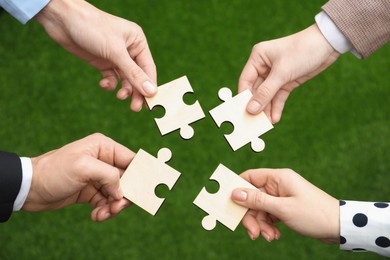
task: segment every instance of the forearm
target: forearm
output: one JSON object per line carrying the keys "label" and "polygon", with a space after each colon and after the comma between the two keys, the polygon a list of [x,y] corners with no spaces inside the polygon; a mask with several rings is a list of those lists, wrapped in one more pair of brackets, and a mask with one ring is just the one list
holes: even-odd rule
{"label": "forearm", "polygon": [[390,18],[390,1],[386,0],[357,0],[353,1],[347,0],[330,0],[322,8],[332,20],[349,41],[360,56],[365,58],[371,54],[376,50],[388,42],[390,38],[390,28],[389,24]]}
{"label": "forearm", "polygon": [[340,247],[342,250],[363,251],[372,251],[385,256],[390,256],[390,203],[382,203],[350,201],[340,201]]}
{"label": "forearm", "polygon": [[0,152],[0,222],[4,222],[8,220],[12,213],[15,201],[18,195],[21,186],[22,180],[22,168],[20,159],[17,155],[12,153]]}

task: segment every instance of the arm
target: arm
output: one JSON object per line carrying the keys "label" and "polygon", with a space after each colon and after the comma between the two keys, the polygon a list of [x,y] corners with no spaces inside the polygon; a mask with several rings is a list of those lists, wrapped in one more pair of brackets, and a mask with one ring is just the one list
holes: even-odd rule
{"label": "arm", "polygon": [[[390,37],[390,28],[388,24],[390,17],[390,2],[385,0],[358,0],[354,1],[344,0],[330,0],[323,8],[324,12],[316,16],[316,24],[296,34],[275,40],[262,42],[254,46],[251,54],[241,74],[239,81],[239,92],[250,88],[253,93],[253,97],[248,104],[247,109],[249,113],[256,114],[264,111],[274,124],[279,121],[286,101],[291,91],[327,68],[343,53],[352,50],[357,56],[366,57],[388,41]],[[324,17],[331,22],[323,23]]]}
{"label": "arm", "polygon": [[[292,230],[302,235],[317,239],[323,242],[341,244],[341,249],[349,250],[361,248],[386,256],[390,256],[390,210],[389,203],[369,203],[365,202],[339,201],[313,185],[292,170],[286,169],[258,169],[245,171],[241,176],[260,189],[258,190],[240,188],[233,192],[232,199],[237,203],[250,209],[244,217],[242,222],[252,240],[261,235],[268,241],[279,238],[280,232],[274,224],[278,221],[281,221]],[[369,220],[367,225],[364,218],[355,217],[359,213],[367,214]]]}
{"label": "arm", "polygon": [[32,171],[32,176],[31,187],[29,188],[27,197],[22,205],[22,211],[45,211],[59,209],[75,203],[88,203],[94,208],[90,215],[93,221],[104,221],[116,215],[122,210],[130,205],[129,201],[123,198],[119,183],[120,178],[124,171],[132,160],[134,153],[125,147],[106,137],[100,134],[95,134],[64,146],[61,148],[31,159]]}
{"label": "arm", "polygon": [[382,255],[390,257],[390,203],[378,202],[340,201],[340,247],[342,250],[363,251],[372,251]]}
{"label": "arm", "polygon": [[0,222],[4,222],[8,220],[12,213],[15,201],[19,192],[21,186],[22,180],[22,168],[20,160],[17,155],[12,153],[0,152]]}
{"label": "arm", "polygon": [[0,6],[2,7],[9,13],[17,19],[22,23],[25,24],[39,12],[48,4],[50,0],[36,0],[32,1],[20,0],[0,0]]}
{"label": "arm", "polygon": [[109,91],[115,89],[119,81],[122,81],[122,88],[118,91],[117,96],[120,99],[125,99],[132,96],[131,108],[134,112],[141,110],[144,101],[143,96],[151,97],[157,92],[156,81],[156,68],[144,34],[141,28],[137,24],[104,12],[96,8],[84,0],[52,0],[35,18],[45,29],[50,37],[61,45],[66,50],[82,59],[99,70],[102,75],[102,79],[99,84],[104,89]]}
{"label": "arm", "polygon": [[366,58],[371,54],[389,41],[390,37],[390,28],[389,24],[390,20],[390,1],[384,0],[356,0],[352,1],[346,0],[329,0],[322,8],[326,14],[330,17],[335,24],[351,43],[353,47],[359,55],[361,57]]}

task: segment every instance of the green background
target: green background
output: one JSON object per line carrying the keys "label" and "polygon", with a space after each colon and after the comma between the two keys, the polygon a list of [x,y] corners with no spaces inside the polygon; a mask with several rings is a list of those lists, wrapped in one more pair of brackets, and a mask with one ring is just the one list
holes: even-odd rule
{"label": "green background", "polygon": [[160,147],[169,147],[174,154],[169,164],[183,174],[171,192],[162,189],[158,192],[167,198],[155,218],[136,206],[127,209],[115,218],[103,223],[95,223],[90,220],[90,206],[77,205],[52,212],[38,213],[17,212],[7,223],[0,225],[0,259],[154,259],[219,259],[375,259],[380,257],[373,253],[353,253],[340,251],[338,246],[323,244],[315,240],[303,237],[280,225],[282,233],[280,240],[269,243],[262,239],[251,241],[241,225],[234,233],[220,224],[211,232],[203,230],[200,223],[205,213],[191,203],[204,185],[208,186],[208,178],[220,162],[238,173],[250,168],[292,168],[313,183],[337,198],[373,201],[390,201],[389,181],[390,91],[390,45],[383,47],[366,60],[360,60],[351,54],[345,54],[329,69],[293,92],[289,98],[281,121],[274,129],[263,136],[267,148],[261,153],[253,153],[248,145],[233,153],[223,135],[230,127],[217,128],[207,111],[221,103],[217,95],[219,88],[228,86],[236,93],[238,77],[255,43],[295,33],[311,25],[325,0],[299,1],[254,1],[232,0],[189,1],[123,0],[101,1],[93,0],[93,4],[106,11],[133,21],[142,27],[147,37],[158,71],[159,85],[187,74],[195,93],[194,99],[198,99],[207,115],[205,119],[194,124],[195,136],[188,141],[183,141],[177,132],[161,137],[153,119],[158,113],[144,109],[139,113],[130,112],[128,102],[115,99],[115,92],[107,93],[98,88],[99,73],[88,65],[66,52],[49,38],[40,25],[33,21],[24,26],[4,12],[0,16],[0,150],[13,151],[21,155],[32,157],[57,148],[95,132],[103,133],[135,151],[141,148],[155,155]]}

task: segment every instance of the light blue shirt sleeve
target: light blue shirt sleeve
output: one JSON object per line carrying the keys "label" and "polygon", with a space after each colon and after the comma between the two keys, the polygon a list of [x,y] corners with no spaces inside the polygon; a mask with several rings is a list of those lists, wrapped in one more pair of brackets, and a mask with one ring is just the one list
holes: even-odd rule
{"label": "light blue shirt sleeve", "polygon": [[22,23],[25,24],[47,5],[50,1],[51,0],[0,0],[0,6],[13,16]]}

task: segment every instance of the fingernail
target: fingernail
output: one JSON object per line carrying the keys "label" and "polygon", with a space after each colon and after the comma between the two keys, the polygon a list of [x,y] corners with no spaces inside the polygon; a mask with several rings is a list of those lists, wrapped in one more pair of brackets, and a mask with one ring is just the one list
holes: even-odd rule
{"label": "fingernail", "polygon": [[275,239],[278,240],[280,239],[280,235],[279,234],[275,234]]}
{"label": "fingernail", "polygon": [[244,191],[235,191],[233,194],[233,198],[238,201],[246,201],[247,197],[247,193]]}
{"label": "fingernail", "polygon": [[255,100],[251,100],[249,103],[247,109],[248,107],[248,112],[253,113],[258,113],[260,111],[261,107],[262,107],[260,103]]}
{"label": "fingernail", "polygon": [[248,230],[247,232],[249,237],[250,237],[251,240],[255,240],[255,238],[252,233]]}
{"label": "fingernail", "polygon": [[151,95],[155,93],[156,93],[157,89],[151,82],[147,81],[143,83],[143,87],[144,91],[148,94],[152,94]]}
{"label": "fingernail", "polygon": [[104,218],[107,219],[111,217],[111,214],[108,212],[104,214]]}
{"label": "fingernail", "polygon": [[267,233],[263,232],[261,232],[261,234],[266,241],[271,242],[270,237]]}

